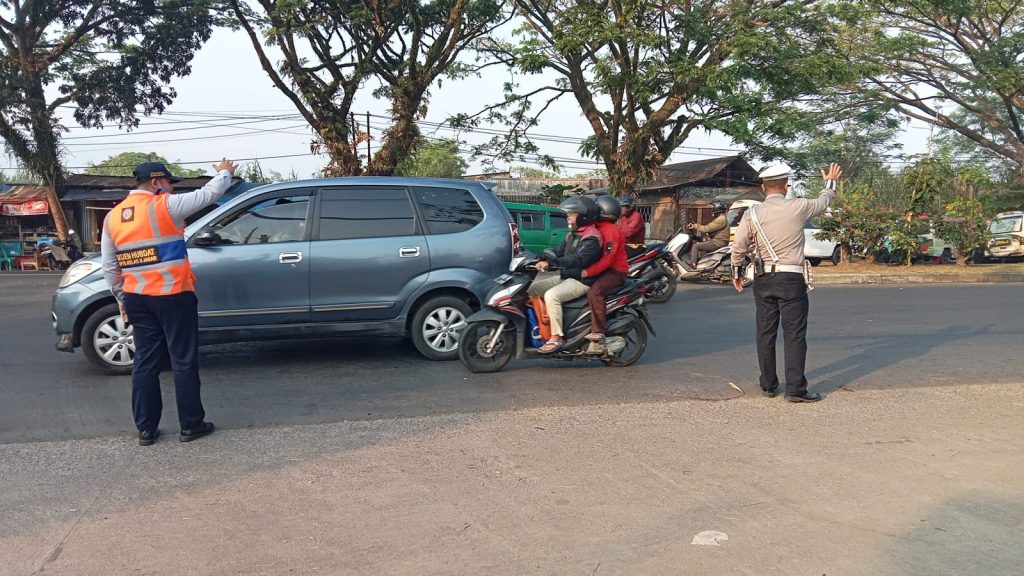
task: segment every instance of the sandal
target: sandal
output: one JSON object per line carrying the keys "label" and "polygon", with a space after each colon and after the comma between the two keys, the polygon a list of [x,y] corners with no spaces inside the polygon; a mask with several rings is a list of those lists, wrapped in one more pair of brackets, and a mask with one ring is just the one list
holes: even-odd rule
{"label": "sandal", "polygon": [[547,340],[537,351],[544,354],[549,354],[555,352],[560,348],[564,341]]}
{"label": "sandal", "polygon": [[604,341],[605,337],[603,333],[588,333],[585,337],[586,340],[593,342],[600,342]]}

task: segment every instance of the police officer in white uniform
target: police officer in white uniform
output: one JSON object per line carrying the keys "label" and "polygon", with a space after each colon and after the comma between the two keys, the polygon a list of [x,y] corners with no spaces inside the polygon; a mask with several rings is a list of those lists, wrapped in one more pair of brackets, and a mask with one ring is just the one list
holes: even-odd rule
{"label": "police officer in white uniform", "polygon": [[761,387],[765,396],[774,397],[779,393],[775,345],[780,322],[784,333],[785,367],[785,398],[792,402],[814,402],[821,399],[819,392],[808,392],[805,375],[806,351],[806,332],[809,304],[804,274],[804,228],[806,220],[824,212],[835,198],[837,183],[842,174],[841,167],[833,162],[827,171],[821,171],[824,187],[818,199],[787,198],[791,168],[783,164],[769,167],[759,175],[766,198],[764,202],[748,210],[737,229],[731,255],[734,272],[734,286],[739,293],[743,291],[741,270],[748,253],[753,251],[756,263],[753,290],[756,307],[757,345]]}

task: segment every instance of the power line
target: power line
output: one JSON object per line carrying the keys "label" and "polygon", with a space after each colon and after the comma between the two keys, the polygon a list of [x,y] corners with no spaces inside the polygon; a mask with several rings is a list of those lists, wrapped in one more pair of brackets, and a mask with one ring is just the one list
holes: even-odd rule
{"label": "power line", "polygon": [[311,135],[307,133],[288,131],[309,125],[305,123],[302,123],[277,129],[258,129],[250,128],[248,132],[218,135],[201,136],[197,137],[141,141],[111,142],[77,142],[68,145],[71,146],[122,146],[129,147],[142,144],[157,144],[171,142],[216,140],[244,136],[251,136],[255,133],[279,133],[303,136]]}
{"label": "power line", "polygon": [[132,132],[125,134],[103,134],[87,136],[79,136],[62,138],[61,141],[103,138],[119,137],[126,136],[135,136],[143,134],[151,134],[197,130],[203,130],[212,128],[233,127],[252,124],[293,120],[301,118],[298,114],[288,116],[282,116],[258,120],[248,120],[240,122],[223,124],[214,124],[209,122],[189,121],[190,123],[203,125],[184,128],[176,128],[163,130],[159,130]]}

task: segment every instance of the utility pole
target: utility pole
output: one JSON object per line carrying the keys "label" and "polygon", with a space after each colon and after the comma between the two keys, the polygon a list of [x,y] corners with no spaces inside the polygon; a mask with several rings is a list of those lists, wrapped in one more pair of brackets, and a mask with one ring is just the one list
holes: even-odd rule
{"label": "utility pole", "polygon": [[367,162],[369,166],[371,158],[370,130],[370,113],[367,109],[366,114],[367,141]]}

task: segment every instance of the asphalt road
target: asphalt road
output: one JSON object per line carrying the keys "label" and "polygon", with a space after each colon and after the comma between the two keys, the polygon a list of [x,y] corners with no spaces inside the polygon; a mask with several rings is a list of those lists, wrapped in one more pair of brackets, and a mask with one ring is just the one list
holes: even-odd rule
{"label": "asphalt road", "polygon": [[[652,338],[646,354],[634,367],[615,369],[600,364],[513,360],[501,373],[473,375],[459,363],[436,363],[421,358],[407,342],[397,339],[344,339],[216,345],[202,348],[203,396],[209,418],[222,428],[261,428],[285,425],[475,413],[552,406],[577,406],[692,399],[723,400],[758,392],[753,340],[753,305],[749,291],[739,295],[725,286],[687,285],[667,304],[650,306],[658,337]],[[827,393],[961,384],[1021,382],[1022,285],[1016,284],[974,285],[824,286],[812,292],[808,369],[811,388]],[[55,351],[48,304],[60,276],[46,273],[0,273],[0,444],[132,434],[129,377],[110,377],[94,371],[80,352],[69,354]],[[164,431],[177,429],[170,374],[164,374]]]}

